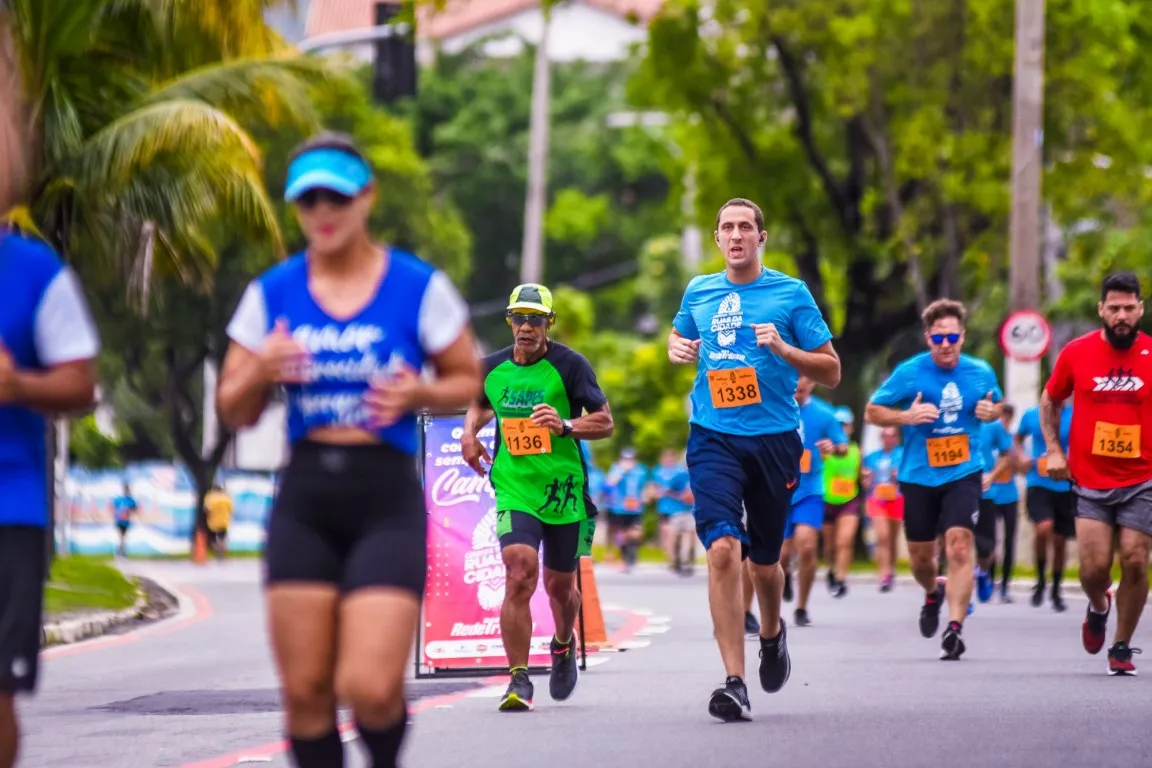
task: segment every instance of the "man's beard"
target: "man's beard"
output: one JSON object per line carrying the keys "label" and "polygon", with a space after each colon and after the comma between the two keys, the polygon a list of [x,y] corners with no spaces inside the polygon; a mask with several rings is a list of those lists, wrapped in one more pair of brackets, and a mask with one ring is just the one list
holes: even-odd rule
{"label": "man's beard", "polygon": [[1116,350],[1126,350],[1132,347],[1136,340],[1138,335],[1138,327],[1128,326],[1129,330],[1124,334],[1118,334],[1112,326],[1104,325],[1104,333],[1107,340]]}

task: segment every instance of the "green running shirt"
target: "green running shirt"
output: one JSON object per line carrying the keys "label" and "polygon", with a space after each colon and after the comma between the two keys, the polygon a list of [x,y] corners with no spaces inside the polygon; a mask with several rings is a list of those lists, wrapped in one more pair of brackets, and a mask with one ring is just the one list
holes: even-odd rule
{"label": "green running shirt", "polygon": [[850,441],[847,453],[843,456],[830,455],[824,458],[823,474],[824,488],[824,500],[828,503],[836,505],[847,503],[859,495],[859,478],[861,462],[861,456],[858,444]]}
{"label": "green running shirt", "polygon": [[548,341],[545,356],[530,365],[514,363],[511,346],[489,355],[483,362],[485,377],[479,404],[495,412],[496,440],[490,479],[496,494],[496,511],[518,511],[530,514],[547,524],[564,524],[581,521],[596,514],[587,491],[587,471],[579,441],[570,437],[559,437],[526,422],[536,404],[545,403],[555,408],[561,419],[570,419],[601,409],[607,402],[590,364],[581,354],[558,342]]}

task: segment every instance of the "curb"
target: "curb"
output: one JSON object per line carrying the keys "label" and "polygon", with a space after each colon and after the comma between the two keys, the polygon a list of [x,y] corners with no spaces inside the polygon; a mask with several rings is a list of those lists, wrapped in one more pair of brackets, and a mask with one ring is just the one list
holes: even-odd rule
{"label": "curb", "polygon": [[147,599],[143,590],[138,590],[137,600],[133,607],[119,611],[97,611],[85,617],[45,624],[42,631],[42,647],[47,647],[70,644],[107,634],[114,629],[130,622],[142,618],[147,605]]}

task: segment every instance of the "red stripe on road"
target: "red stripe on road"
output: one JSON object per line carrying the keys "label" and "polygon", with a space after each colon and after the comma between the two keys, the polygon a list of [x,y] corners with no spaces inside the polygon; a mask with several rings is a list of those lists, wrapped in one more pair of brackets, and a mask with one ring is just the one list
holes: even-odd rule
{"label": "red stripe on road", "polygon": [[146,627],[120,635],[109,635],[75,644],[51,647],[41,652],[41,659],[54,659],[117,647],[137,642],[142,639],[167,635],[182,630],[206,620],[213,615],[212,607],[205,595],[181,585],[178,590],[184,595],[191,599],[193,608],[191,615],[171,620],[163,620]]}
{"label": "red stripe on road", "polygon": [[[231,768],[244,758],[270,758],[288,751],[289,745],[286,739],[257,746],[200,762],[184,764],[179,768]],[[502,683],[507,680],[507,675],[502,674],[478,680],[473,688],[454,693],[420,700],[410,708],[409,713],[412,715],[442,706],[457,703],[479,688]],[[632,639],[648,625],[648,618],[632,611],[621,610],[613,612],[625,614],[626,618],[625,624],[609,638],[609,644],[615,646]],[[339,733],[345,733],[355,728],[354,723],[349,722],[339,726]]]}

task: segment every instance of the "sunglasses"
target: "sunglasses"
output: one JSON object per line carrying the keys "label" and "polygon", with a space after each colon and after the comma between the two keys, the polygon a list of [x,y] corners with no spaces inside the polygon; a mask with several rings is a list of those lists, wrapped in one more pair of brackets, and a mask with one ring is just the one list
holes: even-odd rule
{"label": "sunglasses", "polygon": [[960,334],[956,333],[951,333],[947,334],[932,334],[929,337],[933,345],[941,345],[946,341],[950,344],[954,345],[958,343],[960,339]]}
{"label": "sunglasses", "polygon": [[544,326],[548,319],[546,315],[541,315],[537,314],[529,315],[518,313],[513,313],[509,315],[510,322],[514,326],[519,326],[526,323],[533,328],[539,328]]}
{"label": "sunglasses", "polygon": [[306,210],[311,210],[323,201],[334,207],[341,208],[345,207],[352,203],[355,198],[325,188],[317,188],[306,191],[296,199],[296,204]]}

